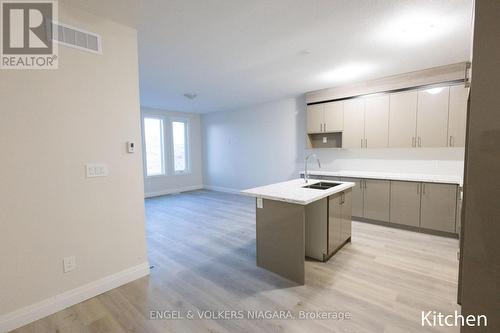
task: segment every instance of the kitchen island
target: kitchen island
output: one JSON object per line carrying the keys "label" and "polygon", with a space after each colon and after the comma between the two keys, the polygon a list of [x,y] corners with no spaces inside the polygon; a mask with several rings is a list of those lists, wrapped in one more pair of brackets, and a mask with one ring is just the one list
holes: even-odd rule
{"label": "kitchen island", "polygon": [[351,239],[351,189],[356,184],[349,182],[309,180],[307,184],[303,178],[245,190],[240,193],[256,198],[256,228],[257,266],[261,267],[300,284],[304,284],[305,278],[305,256],[322,261],[326,261]]}

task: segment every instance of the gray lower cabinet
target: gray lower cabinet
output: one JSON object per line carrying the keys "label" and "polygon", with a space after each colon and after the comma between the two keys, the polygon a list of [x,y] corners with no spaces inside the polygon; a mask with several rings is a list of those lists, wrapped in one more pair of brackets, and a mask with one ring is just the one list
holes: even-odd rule
{"label": "gray lower cabinet", "polygon": [[390,198],[390,222],[393,223],[417,227],[419,227],[420,221],[420,201],[421,183],[404,181],[391,181]]}
{"label": "gray lower cabinet", "polygon": [[363,193],[363,217],[370,219],[387,222],[389,222],[389,218],[390,210],[389,212],[390,200],[390,181],[384,180],[378,180],[368,179],[362,181]]}
{"label": "gray lower cabinet", "polygon": [[452,233],[456,233],[456,215],[457,193],[458,186],[446,184],[422,183],[421,206],[421,210],[420,227],[426,229],[435,230]]}
{"label": "gray lower cabinet", "polygon": [[347,178],[343,177],[342,176],[341,181],[347,182],[351,182],[355,183],[355,187],[352,188],[351,200],[352,208],[352,216],[361,217],[363,217],[363,190],[361,186],[362,180],[358,178]]}
{"label": "gray lower cabinet", "polygon": [[335,251],[342,243],[342,236],[341,232],[342,220],[342,214],[341,210],[343,193],[338,193],[331,196],[330,195],[328,205],[329,205],[328,214],[328,255]]}

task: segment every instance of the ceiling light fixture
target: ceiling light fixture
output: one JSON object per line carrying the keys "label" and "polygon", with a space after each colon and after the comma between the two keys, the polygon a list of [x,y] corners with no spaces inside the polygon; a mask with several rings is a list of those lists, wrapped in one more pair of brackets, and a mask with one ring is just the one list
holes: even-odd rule
{"label": "ceiling light fixture", "polygon": [[444,16],[438,16],[434,13],[420,12],[414,12],[416,13],[399,14],[393,19],[384,24],[378,34],[378,39],[388,43],[393,43],[395,42],[408,45],[417,44],[435,39],[453,30],[455,23],[450,17]]}
{"label": "ceiling light fixture", "polygon": [[184,93],[183,96],[190,100],[192,100],[196,98],[197,96],[197,94],[195,93]]}
{"label": "ceiling light fixture", "polygon": [[349,63],[351,64],[346,64],[333,70],[325,72],[319,75],[320,80],[331,83],[344,82],[359,78],[364,75],[373,71],[374,66],[364,63]]}

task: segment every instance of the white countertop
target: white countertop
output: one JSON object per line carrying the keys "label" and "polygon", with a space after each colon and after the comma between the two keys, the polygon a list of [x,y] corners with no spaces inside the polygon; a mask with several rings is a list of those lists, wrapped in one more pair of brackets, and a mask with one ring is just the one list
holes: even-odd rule
{"label": "white countertop", "polygon": [[303,186],[309,185],[321,182],[321,180],[310,179],[308,183],[306,184],[303,179],[294,179],[294,180],[258,187],[241,191],[243,195],[273,200],[305,205],[334,194],[346,190],[355,186],[355,183],[350,182],[328,181],[324,181],[322,182],[336,183],[340,183],[342,184],[325,190],[307,188],[303,188]]}
{"label": "white countertop", "polygon": [[[353,171],[342,170],[338,171],[311,170],[307,172],[311,175],[316,175],[340,177],[359,178],[376,179],[393,180],[410,181],[434,183],[456,184],[462,186],[463,181],[462,177],[447,175],[420,174],[418,173],[399,173],[377,172]],[[300,174],[304,174],[303,170]]]}

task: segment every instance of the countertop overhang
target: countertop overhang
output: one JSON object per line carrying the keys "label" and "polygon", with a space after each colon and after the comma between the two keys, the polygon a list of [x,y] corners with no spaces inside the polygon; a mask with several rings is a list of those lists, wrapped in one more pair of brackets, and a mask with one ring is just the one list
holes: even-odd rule
{"label": "countertop overhang", "polygon": [[[241,194],[248,196],[267,199],[303,205],[305,205],[332,195],[349,189],[355,186],[355,183],[350,182],[332,181],[309,179],[307,184],[303,179],[295,179],[293,180],[287,181],[259,187],[249,189],[241,191]],[[304,186],[315,184],[320,182],[339,183],[340,185],[324,190],[308,188],[304,188]]]}

